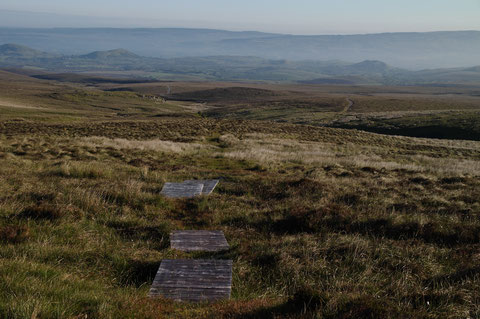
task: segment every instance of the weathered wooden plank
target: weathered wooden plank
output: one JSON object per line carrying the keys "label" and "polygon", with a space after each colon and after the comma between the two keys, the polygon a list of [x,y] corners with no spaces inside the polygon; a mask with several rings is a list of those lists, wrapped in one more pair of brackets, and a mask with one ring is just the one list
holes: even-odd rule
{"label": "weathered wooden plank", "polygon": [[177,260],[163,260],[160,266],[149,293],[149,297],[161,296],[178,301],[190,301],[194,302],[203,301],[212,301],[229,298],[231,293],[232,273],[232,260],[195,260],[179,259]]}
{"label": "weathered wooden plank", "polygon": [[216,267],[213,269],[218,269],[224,267],[224,268],[228,268],[228,264],[227,264],[222,260],[198,259],[196,263],[193,266],[190,259],[177,259],[173,260],[167,259],[163,261],[165,262],[163,263],[168,264],[174,263],[177,268],[178,266],[182,267],[184,266],[189,268],[190,269],[196,269],[194,268],[203,269],[209,269],[203,266],[209,266]]}
{"label": "weathered wooden plank", "polygon": [[201,184],[205,185],[203,187],[202,194],[207,195],[211,194],[215,188],[218,184],[220,180],[216,179],[212,180],[187,180],[183,182],[187,184],[192,184],[192,185],[197,184]]}
{"label": "weathered wooden plank", "polygon": [[[171,276],[175,274],[175,280],[180,280],[187,279],[193,277],[197,277],[200,275],[202,275],[199,281],[209,281],[218,279],[222,279],[225,277],[229,277],[229,269],[224,271],[221,273],[217,273],[212,270],[211,272],[189,271],[187,275],[187,273],[182,274],[180,268],[178,271],[172,272],[165,271],[164,273],[158,275],[154,281],[168,281]],[[182,270],[185,272],[187,270]]]}
{"label": "weathered wooden plank", "polygon": [[189,198],[197,196],[202,194],[203,184],[194,184],[176,183],[172,183],[166,182],[162,189],[161,194],[167,197],[174,198]]}
{"label": "weathered wooden plank", "polygon": [[192,230],[182,231],[176,231],[172,232],[170,237],[171,247],[178,250],[185,251],[209,251],[211,252],[225,250],[229,249],[229,246],[224,235],[223,231],[214,231]]}
{"label": "weathered wooden plank", "polygon": [[199,302],[212,301],[224,299],[226,295],[230,296],[230,290],[220,291],[217,293],[212,293],[211,289],[197,288],[199,289],[191,289],[177,288],[172,290],[159,290],[155,291],[157,296],[162,296],[165,298],[172,299],[178,301]]}
{"label": "weathered wooden plank", "polygon": [[205,235],[218,236],[220,231],[216,230],[200,230],[202,231],[196,230],[176,230],[175,233],[187,236],[187,235],[196,236],[201,232],[202,235]]}
{"label": "weathered wooden plank", "polygon": [[[204,270],[198,269],[189,269],[186,265],[185,268],[179,268],[175,271],[165,270],[163,274],[158,276],[158,279],[165,277],[165,278],[169,276],[173,273],[176,275],[176,278],[194,276],[201,274],[204,278],[211,277],[217,278],[224,276],[229,276],[229,273],[230,269],[228,268],[223,269],[221,268],[216,269],[214,268]],[[209,266],[204,266],[207,267]]]}
{"label": "weathered wooden plank", "polygon": [[200,195],[207,195],[211,194],[219,182],[219,180],[187,180],[182,183],[173,183],[167,182],[163,187],[161,192],[164,196],[172,198],[189,198],[194,197]]}

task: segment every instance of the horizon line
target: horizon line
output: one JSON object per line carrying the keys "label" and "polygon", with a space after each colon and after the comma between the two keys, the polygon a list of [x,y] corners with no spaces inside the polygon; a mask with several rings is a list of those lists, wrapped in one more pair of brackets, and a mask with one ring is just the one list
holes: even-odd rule
{"label": "horizon line", "polygon": [[[325,33],[313,34],[297,34],[291,33],[269,32],[245,29],[246,30],[234,30],[226,28],[225,29],[219,28],[172,27],[110,27],[106,26],[78,27],[64,27],[60,26],[56,27],[30,27],[8,26],[4,26],[0,25],[0,29],[30,29],[45,30],[68,29],[84,30],[101,29],[133,30],[183,30],[214,31],[218,31],[236,33],[259,33],[268,35],[313,37],[318,36],[355,36],[370,35],[393,34],[409,34],[432,33],[465,32],[480,32],[480,30],[472,29],[441,30],[429,31],[399,31],[377,32],[353,33],[343,33],[329,34]],[[7,9],[2,11],[8,11]]]}

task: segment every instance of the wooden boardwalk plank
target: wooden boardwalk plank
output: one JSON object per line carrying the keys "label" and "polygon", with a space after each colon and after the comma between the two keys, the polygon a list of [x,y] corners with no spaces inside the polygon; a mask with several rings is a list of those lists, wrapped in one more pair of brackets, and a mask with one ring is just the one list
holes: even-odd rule
{"label": "wooden boardwalk plank", "polygon": [[172,198],[191,198],[200,195],[207,195],[211,194],[220,181],[218,180],[187,180],[182,183],[173,183],[167,182],[163,187],[161,192],[164,196]]}
{"label": "wooden boardwalk plank", "polygon": [[202,192],[202,194],[207,195],[211,194],[215,188],[218,184],[220,180],[216,179],[214,180],[187,180],[183,183],[190,184],[203,184],[204,186]]}
{"label": "wooden boardwalk plank", "polygon": [[167,259],[162,261],[149,293],[150,297],[160,296],[178,301],[189,301],[193,302],[206,301],[212,301],[230,298],[232,278],[232,260],[188,260],[184,259],[172,260]]}
{"label": "wooden boardwalk plank", "polygon": [[194,230],[185,230],[183,231],[176,231],[172,232],[170,236],[171,248],[179,250],[188,252],[193,251],[204,251],[213,252],[225,250],[229,250],[229,246],[224,235],[223,231],[216,231]]}
{"label": "wooden boardwalk plank", "polygon": [[162,189],[161,194],[167,197],[172,198],[189,198],[197,196],[202,194],[203,184],[170,183],[168,182],[164,184]]}

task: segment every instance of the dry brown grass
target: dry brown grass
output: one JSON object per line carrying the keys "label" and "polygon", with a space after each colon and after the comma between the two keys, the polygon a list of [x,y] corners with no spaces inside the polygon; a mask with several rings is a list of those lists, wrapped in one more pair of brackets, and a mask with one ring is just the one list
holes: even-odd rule
{"label": "dry brown grass", "polygon": [[214,149],[211,146],[197,143],[186,143],[167,141],[155,139],[153,140],[145,140],[141,141],[135,140],[129,140],[120,138],[112,139],[104,137],[89,137],[81,139],[79,145],[90,147],[104,147],[102,148],[110,147],[117,150],[128,149],[135,149],[145,151],[151,151],[173,153],[181,153],[185,154],[190,153],[194,153],[200,151],[206,151]]}
{"label": "dry brown grass", "polygon": [[[283,165],[287,163],[307,164],[324,166],[340,164],[345,166],[364,167],[372,167],[378,169],[404,169],[418,172],[447,173],[477,175],[480,170],[480,159],[466,159],[438,158],[438,156],[414,155],[396,155],[392,146],[392,154],[388,154],[384,146],[380,147],[375,145],[349,143],[340,145],[333,143],[300,141],[291,139],[279,139],[272,135],[258,134],[251,134],[240,140],[228,135],[223,136],[219,139],[233,150],[222,154],[230,158],[245,160],[253,160],[265,164],[278,164]],[[418,145],[424,144],[430,146],[434,146],[475,150],[480,149],[480,142],[462,141],[429,141],[425,139],[398,138],[399,141],[403,140]]]}

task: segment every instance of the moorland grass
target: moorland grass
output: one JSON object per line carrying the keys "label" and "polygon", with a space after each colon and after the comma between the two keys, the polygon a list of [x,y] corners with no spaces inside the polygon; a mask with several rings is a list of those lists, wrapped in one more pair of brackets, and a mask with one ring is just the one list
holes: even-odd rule
{"label": "moorland grass", "polygon": [[[72,125],[21,124],[0,139],[0,175],[3,181],[0,194],[1,316],[12,318],[92,317],[97,318],[174,318],[178,317],[271,318],[279,317],[352,318],[473,318],[479,315],[479,275],[480,215],[478,167],[480,159],[477,142],[434,141],[338,130],[276,124],[238,127],[227,121],[189,120],[190,128],[179,133],[173,130],[185,123],[180,119],[167,119],[154,122],[89,123]],[[180,258],[230,258],[234,260],[232,300],[210,305],[179,304],[164,300],[150,300],[146,296],[161,259]],[[223,229],[231,246],[228,252],[213,254],[175,252],[169,249],[169,232],[174,229]],[[164,181],[219,177],[223,178],[213,195],[189,200],[168,200],[159,194]],[[22,131],[22,126],[37,129],[37,136]],[[128,127],[132,130],[128,140],[119,139],[126,137]],[[453,165],[464,161],[470,165]]]}
{"label": "moorland grass", "polygon": [[[480,316],[480,254],[480,143],[475,141],[426,139],[382,135],[350,130],[249,120],[212,119],[194,115],[192,107],[176,102],[171,105],[160,105],[138,93],[108,92],[37,81],[0,72],[3,98],[46,109],[9,110],[0,117],[0,317],[11,318],[476,318]],[[209,304],[187,304],[148,298],[147,294],[159,265],[163,258],[219,258],[234,259],[232,300]],[[232,249],[219,253],[185,253],[169,249],[169,233],[176,229],[219,229],[224,231]],[[165,181],[180,181],[194,178],[220,178],[221,182],[212,195],[188,200],[171,200],[159,195]],[[337,94],[347,89],[377,93],[378,88],[338,88]],[[412,108],[412,102],[390,101],[400,108]],[[256,101],[261,108],[255,112],[270,112],[265,101]],[[291,98],[290,102],[277,106],[278,114],[288,111]],[[368,109],[370,97],[365,97],[361,106]],[[306,86],[308,90],[326,89],[316,86]],[[312,112],[307,104],[302,111]],[[337,95],[341,104],[346,97]],[[388,98],[378,98],[379,105]]]}

